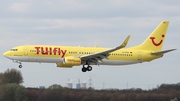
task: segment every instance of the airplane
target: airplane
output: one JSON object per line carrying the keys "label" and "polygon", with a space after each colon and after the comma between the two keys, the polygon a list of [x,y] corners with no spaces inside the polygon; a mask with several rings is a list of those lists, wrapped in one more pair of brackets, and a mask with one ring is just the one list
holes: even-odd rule
{"label": "airplane", "polygon": [[56,67],[67,68],[71,68],[74,66],[78,66],[82,65],[82,72],[90,71],[92,70],[92,66],[91,65],[126,65],[145,62],[149,62],[155,59],[161,58],[165,53],[176,50],[177,49],[161,50],[166,36],[167,28],[168,30],[169,21],[162,21],[157,27],[147,38],[142,44],[128,48],[124,48],[127,44],[129,40],[130,36],[130,35],[126,38],[122,44],[114,48],[100,48],[96,45],[95,47],[91,47],[71,46],[61,46],[39,45],[28,45],[18,46],[11,49],[3,54],[6,58],[13,60],[13,62],[18,63],[20,64],[18,68],[22,68],[22,62],[28,62],[49,63],[54,63],[58,66]]}

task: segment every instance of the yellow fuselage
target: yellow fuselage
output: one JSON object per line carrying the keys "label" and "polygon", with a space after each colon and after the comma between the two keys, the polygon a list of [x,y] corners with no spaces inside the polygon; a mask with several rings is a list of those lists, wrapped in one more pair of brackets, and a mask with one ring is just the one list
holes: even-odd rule
{"label": "yellow fuselage", "polygon": [[[60,59],[67,57],[78,57],[87,55],[92,54],[106,50],[110,49],[108,48],[89,47],[85,47],[67,46],[54,46],[36,45],[29,45],[25,46],[20,46],[16,47],[5,53],[4,52],[5,57],[7,54],[13,61],[13,56],[15,61],[16,60],[23,62],[40,62],[57,63],[62,62]],[[124,63],[121,61],[125,61],[125,64],[140,63],[143,62],[148,61],[148,62],[154,59],[162,57],[162,55],[151,55],[151,53],[152,51],[141,50],[137,50],[129,48],[125,49],[123,49],[112,52],[110,54],[107,58],[108,59],[103,59],[103,61],[117,61],[113,64],[113,63],[108,64],[111,65],[123,65]],[[102,64],[109,65],[106,63],[102,63],[104,62],[100,63]],[[119,64],[118,62],[119,60]]]}

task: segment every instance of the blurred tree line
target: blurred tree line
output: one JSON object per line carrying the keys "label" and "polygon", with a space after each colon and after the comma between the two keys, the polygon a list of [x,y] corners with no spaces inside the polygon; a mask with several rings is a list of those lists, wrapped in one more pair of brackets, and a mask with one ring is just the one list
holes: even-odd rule
{"label": "blurred tree line", "polygon": [[0,84],[5,84],[12,83],[19,84],[23,83],[23,78],[21,72],[15,69],[7,69],[4,73],[0,73]]}
{"label": "blurred tree line", "polygon": [[[69,89],[56,84],[50,86],[46,89],[30,88],[25,88],[24,86],[20,85],[23,81],[23,79],[21,79],[19,83],[17,81],[9,82],[9,80],[5,81],[7,82],[1,82],[0,87],[0,101],[169,101],[174,98],[180,99],[180,84],[163,84],[158,87],[154,89],[149,90],[135,89],[129,89],[123,90],[113,89],[99,90],[95,90],[91,88],[87,89]],[[3,76],[5,72],[0,74],[0,80]],[[20,71],[15,70],[18,73],[22,76]],[[11,73],[10,71],[13,71],[8,69],[6,72]]]}

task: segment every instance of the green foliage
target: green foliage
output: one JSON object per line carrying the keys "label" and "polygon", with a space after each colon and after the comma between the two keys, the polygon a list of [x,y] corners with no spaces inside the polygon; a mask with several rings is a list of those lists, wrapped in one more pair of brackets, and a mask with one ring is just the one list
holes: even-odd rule
{"label": "green foliage", "polygon": [[48,87],[50,88],[47,88],[52,90],[53,89],[58,89],[59,90],[64,88],[62,86],[57,84],[54,84]]}
{"label": "green foliage", "polygon": [[3,86],[4,85],[0,85],[0,101],[4,101],[2,99],[4,95]]}
{"label": "green foliage", "polygon": [[12,83],[20,84],[23,83],[23,78],[21,72],[15,69],[7,69],[4,73],[0,73],[0,78],[1,84],[5,84]]}
{"label": "green foliage", "polygon": [[27,88],[27,94],[29,101],[37,101],[37,100],[45,90],[44,89],[32,88]]}
{"label": "green foliage", "polygon": [[24,87],[17,84],[7,84],[5,85],[0,85],[0,101],[169,101],[174,98],[180,99],[180,90],[178,89],[180,85],[161,85],[159,88],[147,91],[146,90],[136,89],[119,90],[117,89],[102,90],[86,89],[70,89],[64,88],[60,85],[55,84],[48,87],[50,88],[46,89],[30,88],[24,88]]}
{"label": "green foliage", "polygon": [[63,87],[60,85],[54,84],[50,86],[49,87],[46,91],[48,94],[48,92],[52,92],[59,93],[59,94],[63,92]]}
{"label": "green foliage", "polygon": [[15,101],[28,101],[27,95],[27,91],[24,87],[20,86],[19,85],[16,89],[15,94]]}
{"label": "green foliage", "polygon": [[5,84],[7,85],[3,85],[3,91],[4,93],[1,99],[3,101],[29,101],[27,97],[27,91],[24,87],[17,84]]}
{"label": "green foliage", "polygon": [[180,90],[180,84],[179,83],[177,84],[163,84],[159,87],[157,88],[160,89],[173,90]]}
{"label": "green foliage", "polygon": [[61,101],[62,100],[62,96],[63,88],[61,85],[54,84],[50,86],[49,87],[49,88],[45,90],[46,91],[42,93],[37,100],[38,101]]}
{"label": "green foliage", "polygon": [[[173,98],[176,97],[179,99],[180,99],[180,90],[166,90],[166,88],[163,89],[159,88],[148,91],[139,89],[117,90],[119,89],[100,90],[88,89],[73,89],[61,88],[61,86],[59,85],[53,85],[48,88],[48,89],[41,93],[37,100],[38,101],[168,101]],[[169,89],[174,89],[173,85],[172,88],[170,87],[167,88]]]}

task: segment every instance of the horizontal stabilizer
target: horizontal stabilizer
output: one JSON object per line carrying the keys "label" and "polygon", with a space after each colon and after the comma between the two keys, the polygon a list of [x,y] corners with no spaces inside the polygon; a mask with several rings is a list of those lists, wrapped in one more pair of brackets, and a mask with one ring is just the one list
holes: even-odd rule
{"label": "horizontal stabilizer", "polygon": [[156,52],[152,52],[151,55],[161,55],[171,51],[177,50],[175,49],[169,49],[171,50],[167,50]]}

